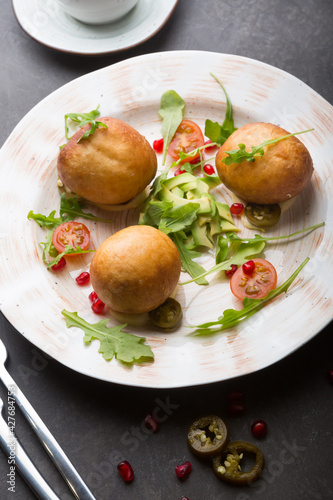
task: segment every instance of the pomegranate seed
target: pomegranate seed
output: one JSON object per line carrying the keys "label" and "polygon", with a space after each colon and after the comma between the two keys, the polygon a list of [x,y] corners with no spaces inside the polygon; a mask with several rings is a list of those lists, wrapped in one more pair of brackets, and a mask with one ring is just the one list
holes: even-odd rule
{"label": "pomegranate seed", "polygon": [[[204,149],[206,151],[210,151],[215,149],[216,147],[216,145],[211,146],[209,148],[209,146]],[[206,141],[205,141],[204,145],[207,145],[212,143],[213,142],[209,139]]]}
{"label": "pomegranate seed", "polygon": [[187,460],[184,464],[176,466],[175,468],[175,472],[178,478],[183,478],[187,476],[188,476],[191,471],[191,463],[188,461]]}
{"label": "pomegranate seed", "polygon": [[98,297],[92,304],[91,309],[97,314],[102,314],[105,307],[105,305]]}
{"label": "pomegranate seed", "polygon": [[178,168],[176,172],[175,171],[174,176],[176,176],[180,175],[187,172],[186,171],[186,170]]}
{"label": "pomegranate seed", "polygon": [[206,164],[203,168],[204,172],[208,175],[213,175],[215,172],[214,167],[212,165],[208,164]]}
{"label": "pomegranate seed", "polygon": [[78,276],[76,277],[76,281],[79,286],[82,286],[88,284],[90,281],[90,276],[89,272],[83,272]]}
{"label": "pomegranate seed", "polygon": [[327,373],[327,378],[330,383],[333,384],[333,370],[329,370]]}
{"label": "pomegranate seed", "polygon": [[151,430],[153,432],[157,432],[159,429],[159,422],[157,422],[153,417],[151,413],[147,414],[144,420],[144,423],[147,429]]}
{"label": "pomegranate seed", "polygon": [[231,392],[228,395],[228,402],[227,407],[228,413],[232,416],[238,416],[243,414],[245,410],[245,407],[243,401],[244,393],[236,390]]}
{"label": "pomegranate seed", "polygon": [[261,420],[258,420],[254,422],[251,427],[251,431],[254,437],[259,438],[263,438],[267,433],[267,425],[265,421]]}
{"label": "pomegranate seed", "polygon": [[249,276],[254,272],[255,268],[255,264],[253,260],[249,260],[251,261],[248,261],[242,265],[242,269],[244,273],[244,274]]}
{"label": "pomegranate seed", "polygon": [[125,460],[125,461],[120,462],[117,466],[117,468],[120,473],[120,474],[124,481],[129,482],[133,480],[134,476],[134,472],[132,467],[129,462]]}
{"label": "pomegranate seed", "polygon": [[181,500],[189,500],[188,497],[182,497]]}
{"label": "pomegranate seed", "polygon": [[230,207],[230,211],[232,215],[242,215],[244,211],[244,205],[240,203],[233,203]]}
{"label": "pomegranate seed", "polygon": [[62,257],[59,261],[58,263],[57,263],[50,267],[54,271],[59,271],[63,269],[66,265],[66,261],[64,257]]}
{"label": "pomegranate seed", "polygon": [[92,303],[95,302],[96,299],[98,299],[98,297],[95,291],[93,291],[88,295],[90,296],[88,296],[90,300]]}
{"label": "pomegranate seed", "polygon": [[153,141],[153,148],[156,153],[161,153],[163,152],[164,142],[163,138],[158,140]]}
{"label": "pomegranate seed", "polygon": [[226,270],[225,273],[226,276],[230,278],[231,278],[236,271],[237,271],[238,267],[236,264],[232,264],[230,270]]}
{"label": "pomegranate seed", "polygon": [[193,159],[188,162],[192,165],[198,164],[197,163],[199,162],[199,158],[197,157]]}

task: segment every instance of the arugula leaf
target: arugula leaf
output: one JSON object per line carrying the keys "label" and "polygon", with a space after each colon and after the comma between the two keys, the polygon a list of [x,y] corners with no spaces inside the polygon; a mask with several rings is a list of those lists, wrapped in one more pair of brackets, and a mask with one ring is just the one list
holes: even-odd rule
{"label": "arugula leaf", "polygon": [[166,156],[169,145],[177,129],[183,118],[183,114],[185,105],[185,101],[173,90],[170,90],[163,93],[160,104],[159,114],[162,119],[162,127],[161,132],[164,140],[162,164],[165,165]]}
{"label": "arugula leaf", "polygon": [[182,206],[173,207],[173,206],[169,208],[164,212],[159,224],[158,229],[167,234],[172,233],[183,230],[187,227],[190,226],[197,217],[197,212],[200,207],[199,203],[189,203]]}
{"label": "arugula leaf", "polygon": [[142,362],[149,360],[153,360],[154,356],[149,345],[144,345],[145,338],[130,334],[123,331],[123,328],[128,325],[125,324],[114,327],[107,327],[108,319],[102,320],[96,323],[92,324],[86,321],[82,318],[78,316],[77,312],[70,312],[64,309],[61,313],[66,318],[66,326],[69,328],[74,326],[82,329],[85,334],[83,340],[86,344],[90,344],[92,340],[96,339],[100,341],[100,346],[99,351],[107,361],[111,360],[113,357],[125,363]]}
{"label": "arugula leaf", "polygon": [[198,280],[214,272],[225,270],[229,270],[232,264],[235,264],[239,266],[248,261],[250,257],[261,253],[265,246],[265,242],[260,241],[254,240],[247,242],[242,242],[239,246],[234,255],[230,258],[217,264],[211,268],[207,271],[191,280],[184,282],[178,284],[183,285],[196,281],[198,284]]}
{"label": "arugula leaf", "polygon": [[85,212],[82,209],[83,203],[79,201],[76,197],[66,198],[65,192],[61,195],[60,208],[60,215],[63,219],[63,222],[66,221],[72,220],[78,217],[95,221],[104,222],[112,222],[111,220],[97,217],[91,213]]}
{"label": "arugula leaf", "polygon": [[205,136],[209,138],[213,142],[222,145],[231,134],[238,129],[234,126],[233,111],[231,102],[225,89],[222,83],[214,74],[210,73],[220,85],[225,95],[227,104],[224,122],[220,125],[216,122],[212,122],[211,120],[207,119],[205,123]]}
{"label": "arugula leaf", "polygon": [[53,211],[47,216],[40,214],[35,214],[32,210],[28,213],[27,218],[30,220],[35,220],[39,226],[44,228],[53,229],[60,225],[60,224],[64,222],[63,218],[61,217],[55,217],[56,210]]}
{"label": "arugula leaf", "polygon": [[50,255],[50,256],[55,258],[58,254],[58,252],[54,246],[52,241],[53,231],[54,230],[49,230],[47,234],[46,242],[40,242],[40,244],[43,248],[42,257],[43,261],[47,266],[48,262],[48,261],[46,257],[46,254]]}
{"label": "arugula leaf", "polygon": [[216,245],[216,251],[215,258],[216,264],[218,264],[225,261],[227,257],[229,250],[229,239],[228,237],[224,237],[220,234],[217,238]]}
{"label": "arugula leaf", "polygon": [[72,139],[70,138],[74,136],[69,136],[69,131],[68,120],[78,124],[78,129],[88,124],[92,125],[89,130],[85,131],[83,135],[79,138],[77,142],[78,142],[83,138],[87,138],[91,135],[97,130],[99,126],[106,128],[108,128],[107,125],[100,121],[94,120],[101,115],[99,111],[98,112],[99,104],[96,109],[91,111],[90,113],[69,113],[65,115],[65,133],[67,140]]}
{"label": "arugula leaf", "polygon": [[310,259],[307,257],[291,276],[280,286],[270,291],[263,299],[255,299],[245,298],[243,301],[244,308],[240,310],[228,309],[223,312],[222,316],[219,317],[217,321],[209,322],[198,325],[190,328],[196,328],[194,334],[197,336],[206,336],[229,329],[253,315],[271,301],[283,293],[288,291],[289,287]]}
{"label": "arugula leaf", "polygon": [[184,246],[183,241],[180,235],[176,233],[171,235],[171,239],[173,240],[177,247],[180,254],[181,262],[183,270],[187,272],[199,285],[208,285],[208,281],[203,277],[205,269],[192,259],[200,257],[201,255],[199,252],[189,249]]}
{"label": "arugula leaf", "polygon": [[313,131],[314,128],[290,134],[274,139],[265,141],[261,145],[251,147],[252,151],[250,152],[246,151],[246,146],[242,143],[238,145],[239,149],[238,150],[224,151],[229,155],[221,161],[229,166],[233,163],[241,163],[245,160],[249,162],[254,162],[256,157],[262,157],[264,154],[264,148],[268,145],[277,143],[280,141],[290,137]]}
{"label": "arugula leaf", "polygon": [[173,207],[173,202],[162,201],[154,200],[149,202],[148,207],[145,212],[143,216],[142,222],[145,224],[150,225],[154,227],[158,227],[161,219],[166,210]]}
{"label": "arugula leaf", "polygon": [[232,241],[240,241],[244,242],[253,241],[265,241],[263,242],[278,240],[287,239],[296,236],[305,232],[313,231],[314,230],[325,225],[325,222],[322,222],[315,225],[309,227],[290,234],[288,235],[277,236],[267,237],[257,234],[256,234],[254,238],[242,238],[238,236],[233,233],[229,235],[229,239]]}
{"label": "arugula leaf", "polygon": [[62,257],[66,255],[73,254],[82,254],[94,252],[96,250],[83,250],[78,246],[75,248],[70,245],[65,245],[65,250],[61,253],[58,254],[54,259],[47,263],[47,269],[50,269],[53,265],[57,264]]}
{"label": "arugula leaf", "polygon": [[[176,167],[181,164],[181,169],[186,171],[192,174],[194,170],[200,166],[202,171],[206,175],[203,169],[204,164],[214,159],[214,158],[203,159],[202,152],[207,148],[217,145],[217,143],[211,143],[199,147],[187,153],[180,151],[179,155],[179,159],[174,161],[170,166],[170,168]],[[200,160],[194,164],[190,162],[199,154]],[[187,162],[183,163],[185,160],[190,160]]]}

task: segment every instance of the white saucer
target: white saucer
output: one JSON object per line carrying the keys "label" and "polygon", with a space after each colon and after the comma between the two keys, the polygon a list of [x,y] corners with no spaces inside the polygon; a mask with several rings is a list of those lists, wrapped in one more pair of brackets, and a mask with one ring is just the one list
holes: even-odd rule
{"label": "white saucer", "polygon": [[56,0],[45,2],[45,0],[12,0],[14,12],[19,23],[24,31],[34,39],[44,45],[63,52],[87,55],[101,55],[119,51],[130,48],[139,44],[150,38],[162,28],[169,18],[177,5],[178,0],[140,0],[134,8],[123,18],[117,22],[100,26],[86,25],[65,14]]}

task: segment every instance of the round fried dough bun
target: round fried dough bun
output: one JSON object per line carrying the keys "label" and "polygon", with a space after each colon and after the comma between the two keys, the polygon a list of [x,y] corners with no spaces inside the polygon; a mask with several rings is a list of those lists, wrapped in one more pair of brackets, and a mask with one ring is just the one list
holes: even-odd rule
{"label": "round fried dough bun", "polygon": [[180,256],[176,246],[169,237],[159,230],[149,226],[139,225],[125,228],[112,235],[99,246],[92,260],[90,268],[91,283],[99,298],[112,309],[119,312],[131,314],[138,314],[150,311],[162,304],[173,292],[178,282],[181,270]]}
{"label": "round fried dough bun", "polygon": [[222,160],[228,156],[224,151],[239,150],[239,144],[245,144],[247,151],[251,151],[253,146],[257,146],[265,141],[288,135],[287,131],[280,127],[269,123],[250,123],[240,128],[233,133],[220,148],[216,157],[216,166],[219,177],[227,188],[246,201],[262,204],[273,204],[282,202],[293,198],[303,190],[311,179],[313,168],[312,159],[306,147],[297,137],[293,136],[282,140],[277,143],[266,146],[262,157],[256,157],[254,162],[248,162],[244,160],[241,164],[233,163],[227,166]]}
{"label": "round fried dough bun", "polygon": [[57,163],[58,175],[63,184],[74,193],[94,203],[115,205],[127,202],[138,195],[152,180],[156,174],[157,164],[156,154],[146,139],[137,131],[129,125],[120,120],[109,117],[104,117],[99,120],[106,124],[108,128],[100,127],[86,139],[78,140],[91,125],[87,125],[79,129],[61,150],[59,154]]}

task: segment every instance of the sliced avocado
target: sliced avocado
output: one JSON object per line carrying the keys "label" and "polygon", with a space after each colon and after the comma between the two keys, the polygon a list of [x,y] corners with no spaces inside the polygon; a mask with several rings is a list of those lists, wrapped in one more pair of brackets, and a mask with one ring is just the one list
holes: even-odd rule
{"label": "sliced avocado", "polygon": [[166,188],[170,190],[176,186],[182,185],[191,182],[196,182],[196,177],[191,174],[187,172],[180,175],[169,178],[164,181],[163,184]]}
{"label": "sliced avocado", "polygon": [[210,248],[214,248],[213,242],[208,238],[206,225],[202,226],[200,226],[197,220],[192,223],[191,228],[193,239],[194,242],[196,246],[204,246]]}
{"label": "sliced avocado", "polygon": [[[192,202],[181,197],[177,196],[167,189],[165,185],[163,185],[159,194],[162,201],[170,201],[174,203],[174,206],[180,205],[184,205]],[[211,213],[211,200],[207,197],[195,199],[195,203],[198,203],[200,206],[198,213]]]}
{"label": "sliced avocado", "polygon": [[217,176],[206,176],[201,178],[201,181],[206,183],[210,190],[216,187],[221,184],[221,181],[219,177]]}
{"label": "sliced avocado", "polygon": [[240,230],[238,227],[226,220],[221,220],[221,228],[222,232],[239,232]]}
{"label": "sliced avocado", "polygon": [[219,234],[222,232],[221,223],[219,216],[218,216],[214,218],[209,222],[210,228],[210,233],[212,237],[215,235]]}
{"label": "sliced avocado", "polygon": [[226,204],[221,203],[216,201],[216,205],[220,216],[221,218],[226,220],[233,224],[233,220],[232,215],[231,215],[229,206]]}
{"label": "sliced avocado", "polygon": [[181,197],[179,198],[184,198],[184,191],[177,186],[176,186],[172,188],[171,191],[174,195]]}

